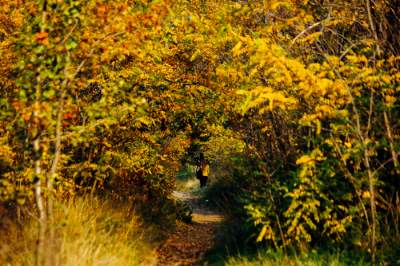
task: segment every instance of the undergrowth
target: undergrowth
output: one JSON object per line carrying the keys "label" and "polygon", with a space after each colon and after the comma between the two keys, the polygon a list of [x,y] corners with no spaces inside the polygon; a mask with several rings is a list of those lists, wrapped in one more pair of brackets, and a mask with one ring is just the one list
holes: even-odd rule
{"label": "undergrowth", "polygon": [[205,196],[213,206],[225,211],[230,218],[222,224],[217,234],[217,244],[207,255],[208,265],[219,266],[273,266],[277,265],[298,266],[339,266],[352,265],[357,266],[366,265],[370,265],[369,260],[367,255],[361,252],[353,252],[347,251],[345,247],[340,248],[335,246],[319,245],[309,249],[302,251],[289,247],[285,250],[279,250],[264,243],[258,244],[253,241],[254,235],[253,229],[244,218],[247,216],[243,213],[242,204],[242,192],[239,187],[232,184],[237,184],[234,177],[224,176],[212,184],[205,192]]}
{"label": "undergrowth", "polygon": [[[78,197],[64,202],[57,202],[54,212],[54,219],[51,226],[55,233],[55,240],[46,246],[47,256],[51,257],[51,265],[77,266],[102,265],[112,266],[131,265],[152,265],[155,257],[150,246],[144,238],[144,231],[140,228],[141,223],[131,204],[113,202],[94,197]],[[27,219],[18,224],[14,221],[2,221],[2,231],[0,235],[0,265],[34,265],[37,234],[37,222],[33,219]]]}
{"label": "undergrowth", "polygon": [[286,255],[285,253],[278,251],[272,251],[270,250],[266,252],[260,252],[251,256],[242,256],[240,255],[228,258],[224,265],[229,266],[273,266],[277,265],[296,266],[347,266],[351,265],[356,266],[370,265],[367,261],[362,258],[354,258],[351,254],[344,252],[335,252],[331,253],[326,251],[316,251],[305,254],[297,255]]}
{"label": "undergrowth", "polygon": [[247,228],[243,227],[241,221],[237,219],[232,219],[225,222],[220,228],[217,237],[217,243],[213,250],[206,254],[206,260],[210,266],[274,266],[278,265],[291,266],[359,266],[370,265],[368,257],[364,254],[358,252],[354,253],[346,250],[333,247],[319,247],[301,252],[293,249],[279,250],[269,246],[256,245],[246,237],[249,233]]}

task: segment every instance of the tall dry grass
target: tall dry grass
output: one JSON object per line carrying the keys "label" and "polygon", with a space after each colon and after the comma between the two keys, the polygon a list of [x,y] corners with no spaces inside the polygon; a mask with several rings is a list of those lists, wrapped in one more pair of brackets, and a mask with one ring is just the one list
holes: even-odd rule
{"label": "tall dry grass", "polygon": [[[54,241],[47,241],[52,244],[47,244],[47,258],[51,258],[51,265],[58,266],[117,266],[140,265],[150,265],[155,264],[153,252],[144,239],[143,232],[140,228],[140,222],[133,209],[131,204],[123,204],[92,197],[78,197],[64,202],[56,203],[54,218],[50,225],[54,230],[55,234]],[[35,251],[37,232],[37,224],[33,218],[21,225],[11,220],[3,223],[3,227],[0,233],[0,265],[35,265]]]}

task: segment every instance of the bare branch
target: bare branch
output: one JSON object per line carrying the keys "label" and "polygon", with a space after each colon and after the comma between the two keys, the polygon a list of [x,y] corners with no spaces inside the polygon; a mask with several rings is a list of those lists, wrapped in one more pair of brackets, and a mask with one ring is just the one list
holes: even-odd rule
{"label": "bare branch", "polygon": [[306,33],[316,27],[322,24],[322,21],[318,21],[320,22],[317,22],[313,24],[307,28],[305,29],[296,36],[292,41],[290,47],[290,49],[293,44],[294,46],[294,44],[297,40],[299,38]]}

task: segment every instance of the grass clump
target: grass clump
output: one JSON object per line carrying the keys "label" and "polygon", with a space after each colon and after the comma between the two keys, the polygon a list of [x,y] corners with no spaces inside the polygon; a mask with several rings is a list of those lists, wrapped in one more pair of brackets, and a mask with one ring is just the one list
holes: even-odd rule
{"label": "grass clump", "polygon": [[280,251],[275,251],[269,250],[265,252],[259,252],[255,255],[249,256],[237,256],[228,258],[223,264],[227,266],[273,266],[277,265],[296,266],[350,266],[348,265],[359,266],[370,265],[367,261],[362,258],[356,258],[351,256],[351,254],[344,252],[331,253],[326,251],[311,251],[311,252],[298,255],[288,255]]}
{"label": "grass clump", "polygon": [[[78,197],[62,202],[57,202],[54,212],[54,218],[50,225],[54,232],[54,240],[46,243],[47,256],[46,260],[52,265],[75,266],[105,265],[110,266],[135,265],[147,265],[152,264],[150,248],[143,236],[143,231],[140,227],[140,222],[131,204],[120,203],[91,197]],[[37,223],[33,218],[18,224],[11,220],[3,222],[3,227],[0,236],[0,265],[34,265],[37,233]]]}

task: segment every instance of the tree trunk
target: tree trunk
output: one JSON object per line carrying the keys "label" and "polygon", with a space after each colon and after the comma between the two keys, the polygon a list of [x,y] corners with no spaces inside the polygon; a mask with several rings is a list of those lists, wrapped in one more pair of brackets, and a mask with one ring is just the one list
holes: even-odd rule
{"label": "tree trunk", "polygon": [[41,157],[40,144],[39,119],[39,101],[41,92],[39,86],[40,88],[40,80],[38,79],[39,83],[36,91],[37,95],[36,96],[35,109],[33,113],[33,117],[36,124],[37,131],[33,142],[33,146],[35,159],[34,158],[35,188],[35,199],[39,217],[38,222],[38,234],[36,256],[36,265],[39,266],[43,264],[44,258],[44,245],[46,229],[46,224],[47,220],[46,213],[44,206],[42,191],[42,180]]}

